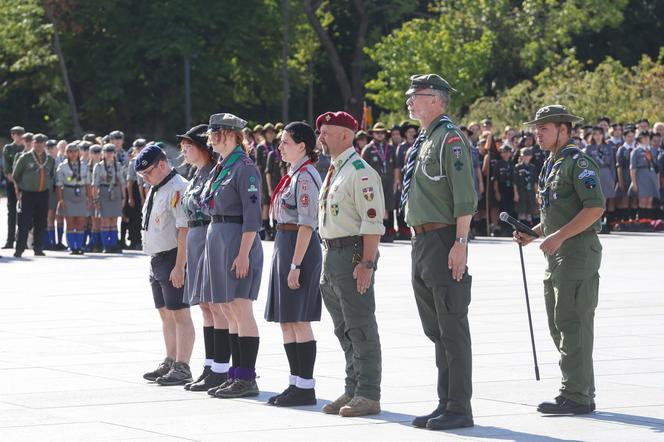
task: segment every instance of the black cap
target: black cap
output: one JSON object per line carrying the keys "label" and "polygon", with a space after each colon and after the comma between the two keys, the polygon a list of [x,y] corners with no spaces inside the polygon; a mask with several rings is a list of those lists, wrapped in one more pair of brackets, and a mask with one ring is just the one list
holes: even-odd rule
{"label": "black cap", "polygon": [[184,134],[175,136],[180,142],[184,139],[188,140],[198,145],[203,148],[207,148],[207,138],[208,124],[200,124],[191,128]]}
{"label": "black cap", "polygon": [[50,139],[46,141],[46,146],[47,148],[51,147],[55,147],[57,145],[57,141],[53,139]]}
{"label": "black cap", "polygon": [[45,143],[47,140],[48,142],[48,137],[46,135],[39,133],[37,134],[35,134],[33,138],[33,141],[37,143]]}

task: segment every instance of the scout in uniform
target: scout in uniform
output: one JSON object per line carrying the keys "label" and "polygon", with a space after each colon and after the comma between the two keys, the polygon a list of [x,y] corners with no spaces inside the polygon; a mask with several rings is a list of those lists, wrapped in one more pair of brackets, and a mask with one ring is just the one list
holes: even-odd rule
{"label": "scout in uniform", "polygon": [[[115,129],[108,134],[109,139],[108,143],[115,145],[115,159],[120,167],[120,172],[125,180],[123,184],[125,195],[127,195],[127,186],[126,181],[128,164],[130,159],[128,152],[124,150],[124,132]],[[122,203],[121,225],[118,248],[123,249],[128,248],[125,240],[128,229],[127,200],[125,199]]]}
{"label": "scout in uniform", "polygon": [[513,187],[514,165],[511,160],[512,154],[512,149],[510,145],[503,144],[499,150],[500,154],[500,158],[497,162],[494,170],[493,183],[494,192],[498,205],[499,211],[508,213],[512,216],[516,215],[514,212],[514,196]]}
{"label": "scout in uniform", "polygon": [[394,226],[395,193],[399,191],[401,184],[401,173],[396,160],[396,150],[391,148],[386,139],[387,130],[383,124],[378,122],[372,128],[371,133],[373,140],[361,150],[361,156],[370,166],[380,174],[385,202],[385,212],[386,216],[383,222],[386,228],[386,232],[381,239],[381,242],[393,242],[396,233]]}
{"label": "scout in uniform", "polygon": [[320,277],[322,264],[322,256],[318,228],[318,195],[321,185],[321,178],[314,165],[317,159],[316,146],[316,136],[313,129],[306,123],[292,122],[285,127],[279,148],[285,161],[290,164],[290,170],[281,180],[274,191],[271,203],[272,214],[277,222],[275,242],[265,315],[267,321],[281,323],[284,346],[290,369],[289,386],[283,393],[269,398],[268,403],[281,406],[315,405],[316,401],[313,373],[316,354],[316,345],[310,321],[319,321],[321,317]]}
{"label": "scout in uniform", "polygon": [[[94,201],[96,200],[94,187],[91,187],[93,202],[90,217],[90,227],[91,231],[89,240],[86,251],[91,252],[101,252],[103,248],[101,229],[101,219],[99,211],[99,205]],[[88,170],[88,174],[91,178],[90,186],[94,185],[93,173],[94,167],[101,161],[102,155],[102,147],[97,144],[92,144],[89,149],[90,155],[87,164]]]}
{"label": "scout in uniform", "polygon": [[633,126],[626,126],[623,132],[624,142],[616,151],[616,169],[617,181],[615,187],[615,191],[617,214],[621,220],[625,221],[630,219],[636,219],[636,203],[633,197],[629,192],[631,184],[630,164],[631,154],[632,150],[636,147],[635,140],[635,130]]}
{"label": "scout in uniform", "polygon": [[630,176],[631,180],[630,193],[634,195],[638,200],[638,218],[647,218],[650,216],[654,198],[659,197],[659,174],[656,163],[656,158],[650,145],[650,134],[647,132],[640,132],[636,138],[637,144],[630,154]]}
{"label": "scout in uniform", "polygon": [[192,165],[195,172],[183,196],[183,207],[188,220],[187,247],[187,268],[183,301],[191,306],[199,304],[203,317],[203,333],[205,353],[204,371],[197,379],[185,385],[184,389],[192,391],[206,391],[226,382],[230,356],[230,345],[227,319],[219,309],[212,310],[212,304],[201,300],[210,294],[210,281],[205,272],[205,243],[210,217],[202,212],[200,197],[208,177],[215,163],[213,151],[207,144],[207,133],[208,125],[202,124],[193,127],[182,135],[177,135],[184,158],[185,163]]}
{"label": "scout in uniform", "polygon": [[43,236],[47,222],[49,190],[53,186],[55,171],[55,160],[45,153],[46,136],[42,134],[35,134],[34,139],[34,147],[17,157],[13,166],[13,173],[12,177],[15,187],[16,194],[20,205],[20,214],[18,218],[18,235],[14,257],[20,258],[27,246],[28,233],[34,226],[33,237],[34,256],[44,256],[43,249]]}
{"label": "scout in uniform", "polygon": [[351,417],[376,414],[380,412],[381,348],[375,315],[374,274],[378,257],[378,243],[385,230],[383,219],[385,203],[379,174],[360,157],[352,146],[353,135],[357,129],[357,121],[345,112],[328,112],[317,117],[316,126],[320,132],[319,140],[326,152],[330,154],[332,162],[321,189],[319,200],[319,229],[326,249],[320,285],[323,300],[334,324],[334,331],[344,352],[346,363],[345,392],[333,402],[322,407],[324,413]]}
{"label": "scout in uniform", "polygon": [[3,167],[3,172],[6,178],[7,215],[7,226],[8,232],[5,244],[2,248],[7,249],[13,248],[16,237],[17,206],[17,196],[15,190],[13,179],[13,165],[16,157],[24,151],[24,145],[22,136],[25,132],[24,128],[20,126],[14,126],[10,131],[12,142],[4,146],[2,151]]}
{"label": "scout in uniform", "polygon": [[597,126],[592,129],[591,133],[587,138],[588,142],[583,151],[593,159],[600,168],[600,173],[599,178],[602,190],[606,199],[607,213],[606,211],[607,220],[607,224],[612,221],[615,207],[615,191],[616,173],[614,153],[612,147],[605,142],[604,135],[604,131],[601,127]]}
{"label": "scout in uniform", "polygon": [[[592,354],[594,312],[598,301],[599,271],[602,248],[597,236],[605,201],[601,188],[599,167],[590,156],[580,151],[570,139],[572,123],[582,120],[560,105],[549,105],[538,110],[535,119],[525,124],[536,127],[537,140],[541,147],[550,152],[539,179],[539,187],[541,202],[541,222],[532,229],[545,239],[540,246],[546,257],[547,263],[544,280],[545,302],[550,332],[557,349],[560,353],[560,367],[562,374],[562,385],[559,396],[552,402],[540,403],[538,411],[545,414],[587,414],[595,409],[595,391]],[[525,246],[536,238],[514,231],[514,238]]]}
{"label": "scout in uniform", "polygon": [[256,164],[260,172],[263,185],[261,197],[261,205],[262,227],[260,235],[261,239],[273,239],[273,232],[270,225],[269,212],[269,206],[270,200],[269,189],[265,183],[266,179],[265,175],[267,164],[268,154],[275,149],[274,143],[275,133],[275,128],[270,122],[260,128],[260,133],[262,137],[262,141],[256,146]]}
{"label": "scout in uniform", "polygon": [[98,214],[101,219],[101,239],[104,253],[121,253],[117,228],[117,219],[122,216],[122,209],[126,197],[125,188],[125,178],[122,173],[122,167],[115,158],[115,147],[111,144],[106,144],[103,148],[103,159],[94,166],[92,182],[94,199]]}
{"label": "scout in uniform", "polygon": [[354,142],[353,144],[357,153],[361,155],[364,148],[368,143],[369,142],[368,135],[364,130],[361,130],[356,132]]}
{"label": "scout in uniform", "polygon": [[208,142],[221,157],[209,176],[201,197],[201,203],[212,221],[207,230],[205,252],[206,274],[210,281],[210,293],[203,292],[201,301],[214,303],[213,309],[220,309],[229,322],[229,336],[233,365],[228,369],[227,382],[207,392],[219,398],[233,398],[255,396],[259,394],[256,378],[255,368],[259,345],[259,335],[252,308],[253,302],[257,299],[261,281],[263,262],[263,250],[258,232],[261,227],[261,176],[255,164],[248,156],[242,146],[242,131],[247,121],[227,113],[211,115],[209,122]]}
{"label": "scout in uniform", "polygon": [[136,158],[135,169],[152,187],[143,207],[143,251],[151,257],[149,278],[155,306],[161,317],[166,353],[166,357],[156,370],[144,374],[142,378],[163,385],[182,385],[192,381],[189,363],[193,347],[195,335],[188,304],[183,302],[186,259],[187,220],[182,203],[182,197],[188,182],[169,166],[165,153],[154,144],[143,149]]}
{"label": "scout in uniform", "polygon": [[91,179],[87,169],[80,159],[78,143],[70,143],[66,149],[66,160],[59,165],[56,172],[56,191],[58,203],[58,212],[66,217],[67,229],[67,242],[72,255],[82,255],[85,243],[85,223],[92,207],[92,196],[90,187]]}
{"label": "scout in uniform", "polygon": [[[64,239],[64,217],[60,214],[56,214],[58,202],[55,186],[55,176],[54,178],[53,185],[49,190],[49,203],[47,221],[47,228],[43,240],[45,250],[66,250],[67,247],[63,244]],[[58,156],[57,145],[56,140],[47,140],[46,145],[46,153],[54,159],[56,173],[61,161]],[[57,222],[57,238],[56,235],[56,220]]]}
{"label": "scout in uniform", "polygon": [[520,150],[519,162],[514,169],[514,178],[513,176],[515,210],[519,219],[528,225],[532,225],[533,217],[538,211],[536,196],[538,192],[537,183],[536,167],[532,162],[533,157],[531,148],[525,147]]}
{"label": "scout in uniform", "polygon": [[472,364],[471,341],[467,315],[471,296],[471,279],[467,267],[467,243],[471,220],[477,206],[477,196],[474,188],[470,144],[466,137],[446,115],[449,103],[449,93],[455,91],[446,80],[436,74],[411,75],[411,84],[406,93],[410,117],[420,121],[423,130],[408,155],[401,206],[405,211],[406,221],[413,229],[415,235],[412,241],[412,282],[415,298],[424,332],[435,345],[436,364],[438,368],[438,407],[428,415],[416,417],[412,423],[415,427],[439,430],[473,426],[471,403],[472,387]]}
{"label": "scout in uniform", "polygon": [[141,225],[142,221],[141,212],[141,208],[144,203],[144,196],[141,191],[138,181],[138,175],[135,170],[135,158],[146,145],[146,140],[142,138],[138,138],[133,143],[132,153],[128,162],[126,179],[127,185],[127,205],[125,211],[128,218],[128,238],[130,242],[129,248],[133,250],[142,250],[141,237]]}
{"label": "scout in uniform", "polygon": [[[276,187],[282,178],[287,172],[287,166],[282,159],[281,151],[276,146],[268,153],[266,163],[264,174],[264,182],[266,189],[271,200],[272,198]],[[274,239],[275,231],[271,230],[272,233],[267,237],[268,241]],[[280,142],[277,138],[276,142]],[[274,219],[270,219],[271,223]]]}

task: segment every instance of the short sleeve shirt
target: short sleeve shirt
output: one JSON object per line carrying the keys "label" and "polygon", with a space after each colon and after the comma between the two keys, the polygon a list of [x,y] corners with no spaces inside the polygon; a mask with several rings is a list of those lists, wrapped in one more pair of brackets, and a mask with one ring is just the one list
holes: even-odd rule
{"label": "short sleeve shirt", "polygon": [[87,165],[82,161],[71,163],[68,161],[63,161],[58,167],[56,173],[56,178],[55,183],[56,187],[71,186],[86,186],[91,183],[91,179]]}
{"label": "short sleeve shirt", "polygon": [[117,185],[121,186],[125,186],[125,178],[122,172],[122,166],[116,161],[112,164],[108,164],[104,161],[101,161],[95,165],[93,170],[92,185],[95,186],[107,185],[112,187]]}
{"label": "short sleeve shirt", "polygon": [[[177,247],[178,228],[187,228],[187,221],[182,202],[182,197],[188,185],[188,181],[177,173],[164,185],[157,190],[153,199],[153,204],[148,223],[148,229],[143,231],[143,251],[148,254],[153,254],[171,250]],[[147,209],[149,198],[149,194],[143,207],[143,220],[147,215]]]}
{"label": "short sleeve shirt", "polygon": [[334,169],[333,173],[325,178],[319,197],[319,228],[322,238],[327,239],[364,235],[383,235],[385,231],[383,220],[385,203],[380,176],[366,161],[362,160],[353,147],[349,147],[333,161]]}
{"label": "short sleeve shirt", "polygon": [[196,171],[187,188],[183,196],[183,207],[188,220],[195,221],[205,221],[211,218],[203,212],[200,197],[210,172],[213,168],[213,163],[209,163],[202,168]]}
{"label": "short sleeve shirt", "polygon": [[314,229],[318,227],[318,204],[319,192],[322,184],[320,176],[318,172],[313,165],[309,164],[303,167],[301,167],[308,159],[305,157],[291,167],[289,174],[292,174],[290,181],[276,196],[273,204],[273,215],[278,223],[283,223],[296,224],[310,227]]}

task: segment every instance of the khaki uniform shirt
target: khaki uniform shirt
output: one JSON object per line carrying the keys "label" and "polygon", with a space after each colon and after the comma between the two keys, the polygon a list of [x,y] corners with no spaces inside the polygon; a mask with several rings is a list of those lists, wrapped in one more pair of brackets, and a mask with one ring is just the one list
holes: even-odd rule
{"label": "khaki uniform shirt", "polygon": [[22,145],[15,143],[11,143],[4,146],[2,153],[3,157],[3,171],[5,176],[12,173],[13,167],[16,157],[20,155],[23,152],[24,148]]}
{"label": "khaki uniform shirt", "polygon": [[327,239],[364,235],[383,235],[385,231],[383,221],[385,204],[380,175],[364,161],[360,157],[353,147],[349,147],[332,162],[335,169],[329,181],[329,191],[325,199],[325,194],[327,178],[323,181],[319,198],[319,229],[322,238]]}
{"label": "khaki uniform shirt", "polygon": [[27,191],[38,192],[47,191],[53,188],[55,173],[55,160],[45,152],[37,160],[37,154],[32,150],[19,155],[14,163],[13,178],[15,183],[17,183],[21,191]]}
{"label": "khaki uniform shirt", "polygon": [[432,122],[426,130],[426,138],[419,149],[405,210],[406,221],[411,227],[433,222],[456,224],[456,218],[475,213],[477,206],[477,196],[474,185],[470,144],[464,134],[448,119],[442,116]]}
{"label": "khaki uniform shirt", "polygon": [[[541,227],[545,236],[552,234],[568,223],[584,208],[604,207],[605,201],[600,182],[599,167],[590,156],[578,150],[573,143],[569,144],[554,155],[550,155],[543,167],[540,177],[540,195],[542,200],[541,217]],[[601,223],[599,219],[585,231],[601,231]]]}
{"label": "khaki uniform shirt", "polygon": [[[143,251],[148,254],[154,254],[174,249],[178,246],[178,228],[187,228],[188,222],[183,206],[182,198],[188,186],[188,181],[177,173],[166,184],[159,188],[154,197],[147,230],[143,230]],[[147,217],[148,195],[142,210],[144,219]]]}

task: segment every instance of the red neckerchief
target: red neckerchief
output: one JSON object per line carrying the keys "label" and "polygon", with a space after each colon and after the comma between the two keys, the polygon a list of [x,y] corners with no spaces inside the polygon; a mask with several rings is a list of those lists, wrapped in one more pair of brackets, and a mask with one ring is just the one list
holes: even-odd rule
{"label": "red neckerchief", "polygon": [[308,165],[312,165],[314,163],[310,160],[307,160],[296,170],[291,174],[290,172],[282,177],[279,182],[273,193],[270,204],[270,212],[272,212],[273,208],[274,201],[280,196],[284,189],[290,184],[292,177],[305,167]]}

